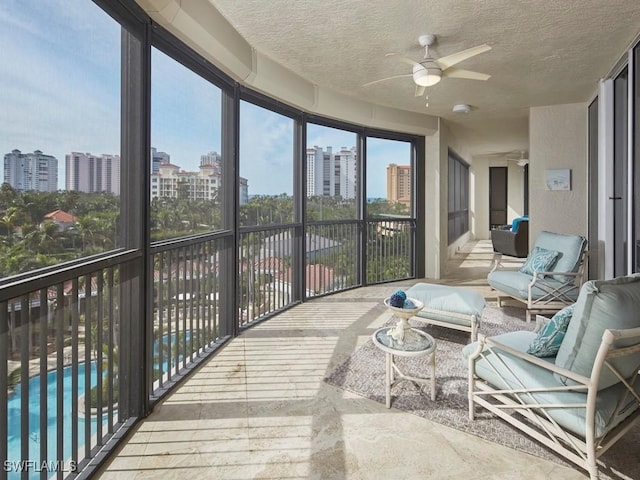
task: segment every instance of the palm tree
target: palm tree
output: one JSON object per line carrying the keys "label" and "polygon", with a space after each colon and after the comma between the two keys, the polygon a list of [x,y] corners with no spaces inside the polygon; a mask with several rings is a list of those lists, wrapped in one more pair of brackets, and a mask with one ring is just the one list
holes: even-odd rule
{"label": "palm tree", "polygon": [[12,206],[7,209],[2,217],[0,217],[0,225],[4,226],[6,231],[7,243],[12,246],[14,242],[14,229],[19,222],[20,214],[18,207]]}
{"label": "palm tree", "polygon": [[78,219],[77,226],[79,235],[81,240],[82,250],[85,251],[89,250],[90,246],[93,245],[94,235],[94,225],[93,218],[88,215],[84,215]]}
{"label": "palm tree", "polygon": [[14,188],[8,183],[4,182],[0,187],[0,208],[5,209],[14,203],[15,199],[17,198],[18,194]]}
{"label": "palm tree", "polygon": [[21,369],[19,366],[8,374],[7,387],[8,393],[12,393],[15,391],[15,387],[20,384],[21,378]]}

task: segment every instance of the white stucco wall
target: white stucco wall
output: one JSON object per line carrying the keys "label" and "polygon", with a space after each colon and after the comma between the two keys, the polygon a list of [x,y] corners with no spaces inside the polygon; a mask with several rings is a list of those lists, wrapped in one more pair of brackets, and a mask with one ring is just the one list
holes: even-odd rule
{"label": "white stucco wall", "polygon": [[443,233],[445,236],[447,231],[442,229],[442,217],[446,218],[446,211],[443,212],[441,207],[442,187],[443,169],[441,157],[442,136],[439,129],[435,134],[425,137],[425,197],[416,201],[424,202],[425,214],[425,277],[430,278],[440,278],[442,273],[441,269],[443,265],[441,258]]}
{"label": "white stucco wall", "polygon": [[[535,107],[530,109],[530,165],[529,169],[530,191],[530,245],[534,241],[538,233],[543,230],[561,233],[587,235],[587,225],[588,119],[586,102],[553,106]],[[550,191],[546,185],[546,173],[547,169],[571,169],[571,191]]]}
{"label": "white stucco wall", "polygon": [[[438,131],[434,134],[426,137],[425,150],[426,155],[425,184],[425,241],[426,246],[425,257],[425,276],[429,278],[440,278],[444,273],[445,261],[454,255],[462,245],[475,238],[476,214],[476,194],[475,167],[468,148],[463,139],[455,134],[445,120],[440,120]],[[448,210],[448,156],[449,148],[470,165],[469,176],[469,203],[470,215],[469,232],[448,246],[447,226]]]}

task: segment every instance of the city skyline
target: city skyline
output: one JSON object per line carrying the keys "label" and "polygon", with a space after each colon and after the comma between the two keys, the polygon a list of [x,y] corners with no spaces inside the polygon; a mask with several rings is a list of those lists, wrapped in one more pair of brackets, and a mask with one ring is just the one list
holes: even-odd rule
{"label": "city skyline", "polygon": [[[75,151],[64,154],[64,162],[58,161],[57,174],[58,187],[57,190],[75,190],[88,192],[93,191],[89,185],[93,182],[99,185],[109,181],[105,178],[90,178],[89,167],[83,169],[80,164],[75,165],[75,182],[72,181],[73,184],[78,183],[77,175],[83,175],[83,188],[69,188],[70,180],[67,176],[63,182],[59,173],[61,169],[69,173],[70,162],[74,157],[76,162],[82,163],[91,159],[95,162],[110,162],[115,161],[114,165],[120,165],[119,155],[105,154],[96,155],[91,152],[77,152]],[[214,155],[219,158],[219,153],[215,151],[211,151],[201,154],[199,163],[197,168],[187,169],[175,162],[172,157],[170,152],[166,152],[158,151],[155,147],[151,147],[151,156],[155,152],[163,158],[163,163],[168,161],[182,173],[193,173],[197,174],[200,170],[202,165],[202,158]],[[337,155],[343,150],[351,151],[355,150],[355,146],[349,147],[320,146],[316,145],[313,147],[307,147],[307,153],[311,151],[319,150],[327,154]],[[22,154],[23,156],[32,155],[32,152],[22,152],[16,149],[8,153],[4,157],[10,157],[17,152]],[[111,193],[119,194],[119,185],[105,190]],[[387,198],[388,194],[385,190],[385,195],[368,195],[368,198]],[[249,193],[249,197],[257,195],[266,195],[263,193]],[[36,151],[33,152],[47,156],[46,152]],[[117,180],[120,176],[118,171],[113,178]],[[12,187],[17,188],[10,180],[9,183]],[[388,169],[392,164],[387,164],[384,169]],[[387,174],[385,172],[385,181],[388,182]],[[247,185],[247,179],[241,176]],[[281,193],[271,193],[278,196]],[[57,161],[57,157],[50,156]],[[95,172],[101,172],[99,168]],[[67,166],[62,169],[61,165]],[[5,177],[7,171],[5,167]],[[7,181],[4,177],[2,181]]]}
{"label": "city skyline", "polygon": [[[100,155],[120,155],[120,28],[95,5],[87,5],[86,0],[20,0],[20,8],[10,8],[18,0],[8,0],[9,7],[0,10],[0,40],[4,46],[0,53],[0,98],[6,113],[0,119],[0,151],[7,153],[17,149],[23,152],[41,151],[58,159],[58,189],[66,184],[65,155],[75,151]],[[152,61],[152,146],[171,155],[172,162],[189,171],[197,171],[201,154],[211,151],[220,152],[221,112],[219,89],[153,47]],[[248,179],[251,195],[293,194],[293,119],[241,101],[240,175]],[[386,198],[386,165],[410,163],[410,145],[405,142],[368,138],[367,197]],[[332,146],[334,151],[357,144],[357,135],[351,132],[310,124],[307,130],[307,146]]]}

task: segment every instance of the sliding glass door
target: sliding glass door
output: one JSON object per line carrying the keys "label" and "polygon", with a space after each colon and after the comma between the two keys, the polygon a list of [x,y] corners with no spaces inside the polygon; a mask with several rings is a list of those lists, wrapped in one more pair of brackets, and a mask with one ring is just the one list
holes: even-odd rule
{"label": "sliding glass door", "polygon": [[634,74],[634,87],[633,110],[634,114],[633,125],[633,159],[632,163],[633,169],[633,196],[632,231],[633,245],[633,272],[640,272],[640,188],[637,186],[640,185],[640,44],[634,48],[633,56]]}
{"label": "sliding glass door", "polygon": [[613,252],[614,262],[613,269],[614,276],[624,275],[627,271],[627,256],[628,212],[627,208],[628,190],[628,80],[628,69],[626,66],[614,80],[614,143],[613,148],[614,152],[613,163],[613,193],[609,200],[613,202]]}

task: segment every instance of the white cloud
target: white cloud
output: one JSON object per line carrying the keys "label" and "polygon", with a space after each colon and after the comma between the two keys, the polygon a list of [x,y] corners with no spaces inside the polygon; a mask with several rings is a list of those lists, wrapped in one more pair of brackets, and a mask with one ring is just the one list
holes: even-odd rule
{"label": "white cloud", "polygon": [[221,153],[221,90],[200,77],[161,52],[153,48],[152,59],[152,146],[169,154],[172,162],[185,170],[197,171],[201,155],[214,151]]}
{"label": "white cloud", "polygon": [[245,102],[243,102],[240,111],[240,175],[248,179],[249,194],[277,194],[286,193],[290,195],[293,193],[293,120]]}
{"label": "white cloud", "polygon": [[[119,60],[120,40],[120,27],[103,12],[100,20],[89,23],[96,29],[89,34],[78,37],[79,23],[86,26],[89,11],[98,7],[82,0],[82,12],[77,9],[80,2],[67,2],[55,9],[53,2],[38,2],[34,6],[24,2],[14,2],[14,9],[0,13],[0,42],[3,46],[0,52],[0,103],[3,107],[3,113],[0,117],[0,147],[2,155],[16,148],[26,153],[38,149],[59,159],[59,188],[64,188],[64,155],[72,151],[85,151],[95,153],[118,153],[120,146],[120,64]],[[115,51],[116,61],[103,62],[108,57],[114,57],[114,53],[98,54]],[[61,42],[65,42],[63,48],[58,48]],[[60,35],[51,35],[54,30]]]}

